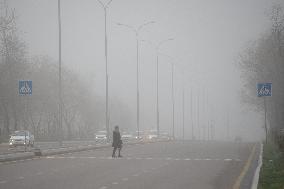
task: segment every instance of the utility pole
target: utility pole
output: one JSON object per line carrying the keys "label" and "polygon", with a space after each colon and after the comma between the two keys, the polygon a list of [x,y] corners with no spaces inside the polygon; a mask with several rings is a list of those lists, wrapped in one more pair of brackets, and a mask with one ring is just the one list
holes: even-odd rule
{"label": "utility pole", "polygon": [[227,140],[229,140],[230,136],[230,120],[229,115],[230,117],[229,113],[229,109],[227,112]]}
{"label": "utility pole", "polygon": [[61,46],[61,2],[62,1],[58,0],[58,22],[59,46],[59,119],[59,136],[58,138],[60,146],[62,145],[63,130],[62,125],[62,63]]}
{"label": "utility pole", "polygon": [[182,122],[183,128],[183,142],[185,138],[185,118],[184,120],[185,116],[185,103],[184,92],[185,94],[184,87],[184,80],[183,83],[183,87],[182,102],[183,103],[182,106],[183,118]]}
{"label": "utility pole", "polygon": [[159,117],[159,50],[162,44],[163,44],[174,39],[170,38],[159,42],[157,46],[156,47],[156,73],[157,71],[156,76],[156,92],[157,90],[156,95],[157,93],[156,100],[156,108],[157,124],[157,134],[158,138],[160,136],[160,132]]}
{"label": "utility pole", "polygon": [[197,102],[197,120],[198,134],[198,140],[201,140],[200,136],[201,138],[200,127],[200,114],[199,116],[200,112],[200,109],[199,104],[200,106],[199,98],[200,92],[198,88]]}
{"label": "utility pole", "polygon": [[264,102],[264,114],[265,120],[264,118],[265,129],[266,137],[265,135],[266,141],[266,145],[268,140],[268,135],[267,120],[267,111],[266,98],[267,97],[263,96]]}
{"label": "utility pole", "polygon": [[191,103],[190,110],[191,108],[190,112],[191,110],[191,128],[192,140],[194,140],[194,129],[193,114],[193,91],[191,87],[191,100],[190,98]]}
{"label": "utility pole", "polygon": [[174,65],[175,64],[171,63],[172,73],[172,136],[174,140],[175,138],[175,105],[174,90]]}

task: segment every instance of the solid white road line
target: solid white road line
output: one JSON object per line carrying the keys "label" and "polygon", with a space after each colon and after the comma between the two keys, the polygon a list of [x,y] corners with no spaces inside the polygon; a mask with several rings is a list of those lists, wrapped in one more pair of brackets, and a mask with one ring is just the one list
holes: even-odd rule
{"label": "solid white road line", "polygon": [[126,178],[123,178],[122,181],[128,181],[130,179]]}
{"label": "solid white road line", "polygon": [[257,168],[256,168],[252,184],[251,189],[257,189],[258,185],[259,177],[260,170],[262,166],[262,162],[263,150],[263,144],[261,144],[260,155],[259,154],[258,164]]}

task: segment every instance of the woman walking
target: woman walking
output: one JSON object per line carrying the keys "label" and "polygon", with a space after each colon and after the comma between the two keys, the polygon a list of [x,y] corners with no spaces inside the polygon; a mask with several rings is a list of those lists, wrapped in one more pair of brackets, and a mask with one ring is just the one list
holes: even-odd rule
{"label": "woman walking", "polygon": [[122,157],[120,153],[121,152],[122,144],[121,136],[119,130],[119,126],[115,126],[115,130],[113,132],[113,140],[112,144],[113,150],[112,156],[113,158],[117,156],[115,156],[116,153],[117,148],[118,150],[118,157]]}

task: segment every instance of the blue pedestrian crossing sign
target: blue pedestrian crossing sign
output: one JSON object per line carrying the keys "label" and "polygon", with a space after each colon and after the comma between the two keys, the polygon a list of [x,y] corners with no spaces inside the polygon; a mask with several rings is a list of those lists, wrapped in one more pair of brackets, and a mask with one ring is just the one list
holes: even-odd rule
{"label": "blue pedestrian crossing sign", "polygon": [[258,83],[257,86],[257,93],[258,97],[268,96],[272,96],[272,83]]}
{"label": "blue pedestrian crossing sign", "polygon": [[32,95],[32,81],[28,80],[20,80],[19,83],[19,95]]}

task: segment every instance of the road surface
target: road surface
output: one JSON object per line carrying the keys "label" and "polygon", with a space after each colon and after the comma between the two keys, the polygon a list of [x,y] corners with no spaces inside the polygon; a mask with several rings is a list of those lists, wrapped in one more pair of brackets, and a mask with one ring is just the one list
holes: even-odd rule
{"label": "road surface", "polygon": [[[36,148],[40,148],[41,150],[54,149],[61,148],[74,147],[92,145],[99,145],[106,144],[106,142],[97,142],[94,140],[90,140],[88,141],[63,141],[62,147],[61,145],[60,147],[59,142],[35,142],[34,147],[26,147],[26,151],[32,151]],[[20,153],[25,151],[25,147],[24,146],[10,147],[8,143],[4,143],[0,144],[0,155],[18,153]]]}
{"label": "road surface", "polygon": [[63,189],[228,189],[232,188],[241,173],[242,173],[252,151],[254,144],[243,144],[215,142],[209,143],[189,142],[163,142],[144,144],[130,145],[124,146],[123,153],[123,158],[111,158],[111,148],[101,149],[70,154],[57,155],[13,162],[0,163],[0,189],[13,189],[17,188],[26,189],[54,189],[58,188]]}

